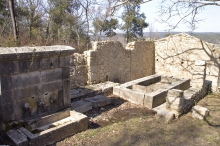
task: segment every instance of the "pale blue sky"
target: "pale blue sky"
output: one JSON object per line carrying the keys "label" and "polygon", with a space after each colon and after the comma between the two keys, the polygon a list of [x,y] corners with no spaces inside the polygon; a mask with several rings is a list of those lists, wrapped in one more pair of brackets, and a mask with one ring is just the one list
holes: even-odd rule
{"label": "pale blue sky", "polygon": [[[208,6],[198,15],[199,17],[200,18],[205,20],[201,22],[197,25],[198,28],[193,32],[220,32],[220,7],[218,6]],[[155,31],[164,31],[166,28],[166,26],[155,21],[155,19],[159,17],[157,11],[158,13],[159,7],[159,2],[158,0],[154,0],[152,1],[141,5],[141,12],[144,12],[147,18],[146,21],[151,24],[153,24]],[[191,30],[184,25],[179,25],[177,29],[171,31],[179,31],[184,32],[189,31]],[[149,31],[148,27],[147,29],[146,27],[145,31]]]}

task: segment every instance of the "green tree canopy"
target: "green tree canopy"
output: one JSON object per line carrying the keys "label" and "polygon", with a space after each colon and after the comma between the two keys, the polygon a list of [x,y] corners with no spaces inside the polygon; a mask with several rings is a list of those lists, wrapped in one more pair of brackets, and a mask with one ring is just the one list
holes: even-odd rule
{"label": "green tree canopy", "polygon": [[125,32],[125,37],[127,42],[133,41],[138,39],[139,38],[143,38],[143,29],[147,27],[148,27],[148,23],[145,22],[146,17],[144,13],[140,13],[140,5],[136,5],[141,2],[138,0],[134,0],[129,3],[126,3],[124,6],[124,11],[122,15],[122,19],[124,22],[123,27],[122,25],[122,30],[126,31]]}

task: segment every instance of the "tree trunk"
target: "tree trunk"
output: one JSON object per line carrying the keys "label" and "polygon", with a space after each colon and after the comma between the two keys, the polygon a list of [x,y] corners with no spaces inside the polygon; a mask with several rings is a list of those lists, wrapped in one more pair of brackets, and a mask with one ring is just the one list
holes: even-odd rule
{"label": "tree trunk", "polygon": [[16,46],[18,43],[18,29],[15,17],[14,2],[14,0],[8,0],[10,13],[12,24],[13,28],[14,40],[16,42]]}

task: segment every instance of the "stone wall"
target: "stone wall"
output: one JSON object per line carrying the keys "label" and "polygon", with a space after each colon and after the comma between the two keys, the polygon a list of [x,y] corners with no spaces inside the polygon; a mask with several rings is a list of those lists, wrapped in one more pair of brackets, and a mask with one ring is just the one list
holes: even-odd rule
{"label": "stone wall", "polygon": [[88,80],[87,72],[88,74],[87,62],[86,58],[84,54],[74,53],[74,54],[70,56],[70,73],[71,83],[71,87],[73,88],[86,85]]}
{"label": "stone wall", "polygon": [[[83,54],[74,54],[72,57],[72,63],[76,67],[72,67],[71,74],[71,80],[74,80],[71,85],[76,87],[80,85],[85,85],[85,81],[87,81],[87,84],[93,84],[102,82],[106,81],[110,81],[122,83],[135,79],[143,77],[154,74],[154,67],[155,69],[154,62],[155,58],[154,51],[154,42],[130,42],[125,49],[120,42],[110,41],[103,41],[101,42],[92,42],[92,49],[84,52]],[[85,75],[87,71],[87,76]]]}
{"label": "stone wall", "polygon": [[193,74],[195,71],[195,66],[194,64],[195,60],[204,60],[206,63],[206,76],[205,80],[209,80],[212,81],[213,92],[218,90],[219,72],[219,65],[220,61],[219,54],[214,48],[215,46],[212,44],[203,41],[197,38],[184,33],[180,34],[174,35],[164,38],[155,41],[155,69],[156,73],[171,75],[179,77],[188,78],[193,79]]}
{"label": "stone wall", "polygon": [[50,46],[45,47],[32,47],[0,48],[0,72],[1,84],[0,107],[0,121],[7,122],[15,120],[25,120],[30,119],[35,117],[39,117],[56,112],[69,107],[71,103],[70,98],[70,59],[69,55],[73,54],[75,50],[71,47],[63,46]]}

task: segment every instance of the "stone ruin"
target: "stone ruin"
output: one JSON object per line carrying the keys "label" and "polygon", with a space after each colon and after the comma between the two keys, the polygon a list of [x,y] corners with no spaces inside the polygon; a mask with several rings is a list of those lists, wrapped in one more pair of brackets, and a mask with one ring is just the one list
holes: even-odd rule
{"label": "stone ruin", "polygon": [[[161,52],[158,50],[163,49],[165,40],[154,42],[133,42],[128,44],[125,48],[118,42],[94,42],[91,50],[86,51],[82,54],[75,53],[73,48],[66,46],[28,47],[14,48],[1,48],[0,59],[0,72],[1,84],[0,107],[0,119],[2,128],[7,131],[7,135],[15,145],[45,145],[53,143],[88,128],[88,119],[83,113],[94,108],[100,107],[111,103],[111,100],[103,95],[114,94],[134,103],[142,105],[157,112],[157,118],[162,118],[169,123],[173,118],[177,118],[183,114],[188,112],[193,107],[193,113],[203,113],[193,117],[205,118],[201,115],[207,115],[207,111],[200,107],[194,105],[205,96],[210,89],[211,84],[210,77],[217,72],[216,66],[211,67],[213,59],[208,61],[198,57],[193,60],[188,64],[191,69],[187,68],[185,61],[179,62],[182,65],[172,64],[172,60],[175,56],[179,56],[178,61],[184,58],[184,50],[178,54],[173,54],[169,55],[169,48]],[[219,78],[215,75],[213,79]],[[215,72],[211,72],[214,67]],[[185,67],[186,71],[181,69]],[[189,36],[183,35],[187,38]]]}
{"label": "stone ruin", "polygon": [[[49,144],[67,137],[73,134],[87,129],[88,124],[87,117],[79,113],[70,110],[71,103],[70,96],[70,55],[74,53],[74,48],[63,46],[52,46],[50,47],[33,47],[11,48],[1,48],[0,59],[0,76],[1,80],[0,111],[0,119],[7,131],[8,129],[7,135],[14,143],[16,145],[38,145],[40,146]],[[17,127],[19,128],[8,130],[12,127]]]}

